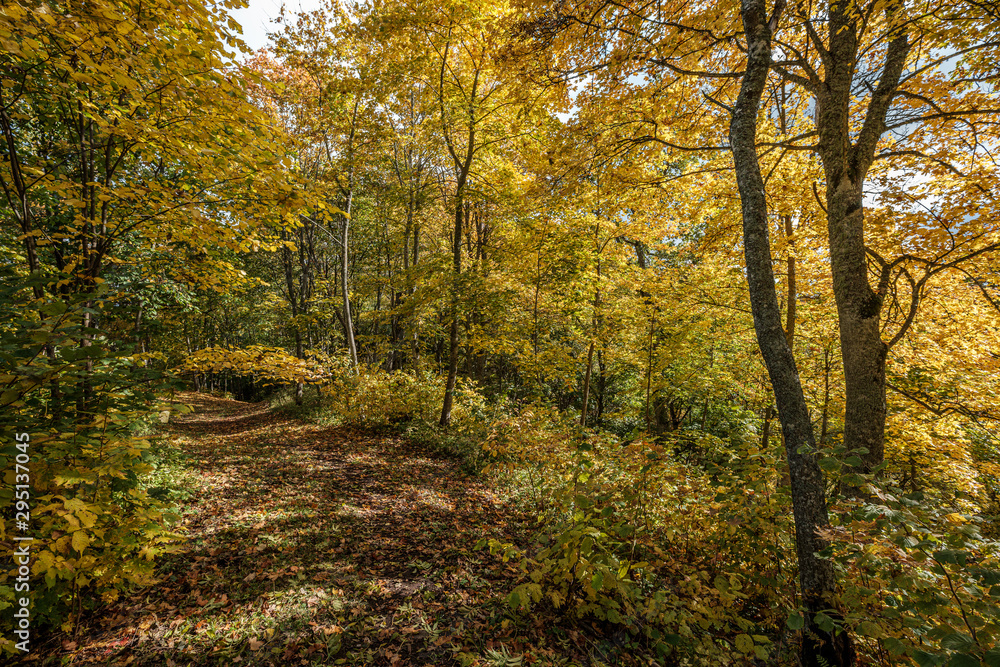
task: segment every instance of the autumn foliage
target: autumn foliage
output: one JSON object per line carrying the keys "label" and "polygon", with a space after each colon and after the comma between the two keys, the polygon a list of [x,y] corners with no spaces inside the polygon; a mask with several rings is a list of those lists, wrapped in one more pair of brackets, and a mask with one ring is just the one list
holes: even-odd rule
{"label": "autumn foliage", "polygon": [[[170,554],[191,549],[206,506],[229,501],[232,488],[201,486],[202,510],[190,502],[189,475],[252,475],[238,462],[301,447],[304,497],[314,492],[307,471],[348,451],[357,470],[385,470],[383,458],[438,457],[510,502],[461,509],[463,521],[479,521],[462,551],[488,584],[476,592],[474,633],[451,615],[405,634],[424,648],[376,648],[363,613],[311,622],[330,631],[312,644],[290,630],[234,643],[218,661],[294,657],[362,664],[447,659],[466,665],[598,661],[623,664],[1000,665],[1000,260],[997,69],[1000,16],[991,3],[860,0],[836,4],[543,1],[383,0],[281,15],[266,49],[249,53],[222,4],[103,0],[85,3],[6,2],[0,9],[0,437],[4,508],[17,508],[15,433],[31,433],[32,622],[52,643],[74,640],[189,566]],[[323,511],[363,523],[397,501],[372,491],[377,510],[343,508],[370,490],[351,469],[323,473],[354,491]],[[372,586],[345,556],[364,532],[359,526],[295,567],[338,563],[360,592]],[[0,611],[14,608],[16,568],[0,567]],[[423,545],[392,556],[438,567]],[[13,509],[0,518],[0,543],[14,545]],[[200,649],[176,656],[199,665],[215,661]],[[327,544],[327,516],[309,540]],[[187,400],[213,416],[187,418]]]}

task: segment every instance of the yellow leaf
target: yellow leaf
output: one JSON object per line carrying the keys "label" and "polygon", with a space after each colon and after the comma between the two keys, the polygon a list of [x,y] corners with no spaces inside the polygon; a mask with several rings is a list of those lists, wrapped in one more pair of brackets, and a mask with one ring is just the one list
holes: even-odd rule
{"label": "yellow leaf", "polygon": [[54,565],[56,558],[52,552],[47,550],[43,550],[38,553],[34,569],[35,573],[44,572],[50,569]]}
{"label": "yellow leaf", "polygon": [[82,510],[86,507],[85,503],[81,500],[77,498],[69,498],[63,501],[64,506],[67,510],[74,511]]}
{"label": "yellow leaf", "polygon": [[78,530],[73,533],[72,540],[72,546],[76,551],[81,552],[90,544],[90,536],[83,530]]}

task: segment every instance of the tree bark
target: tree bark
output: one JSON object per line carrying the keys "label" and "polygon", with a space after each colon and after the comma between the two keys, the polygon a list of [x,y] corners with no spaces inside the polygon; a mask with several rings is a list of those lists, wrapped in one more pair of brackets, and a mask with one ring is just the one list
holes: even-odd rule
{"label": "tree bark", "polygon": [[349,292],[349,233],[350,221],[349,217],[353,198],[348,194],[346,209],[346,215],[342,215],[341,238],[341,280],[343,303],[345,336],[351,358],[352,370],[357,371],[358,357]]}
{"label": "tree bark", "polygon": [[[291,250],[284,244],[281,249],[281,255],[288,297],[288,301],[292,315],[296,348],[296,358],[303,358],[303,353],[302,339],[300,327],[300,304],[295,283],[293,260]],[[301,405],[303,401],[303,387],[300,382],[295,389],[294,400],[297,405]],[[282,230],[282,239],[288,241],[288,234]],[[300,282],[306,279],[300,276]]]}
{"label": "tree bark", "polygon": [[589,343],[583,389],[583,393],[580,420],[581,426],[586,426],[589,398],[590,384],[592,372],[595,343],[593,339]]}
{"label": "tree bark", "polygon": [[464,187],[466,173],[461,173],[456,190],[453,238],[453,280],[450,311],[449,348],[449,367],[440,421],[440,426],[445,427],[450,424],[454,390],[457,378],[459,347],[459,297],[458,280],[461,274],[462,235],[464,218],[463,203]]}
{"label": "tree bark", "polygon": [[[863,461],[861,472],[870,472],[883,462],[886,409],[885,367],[888,348],[881,338],[880,319],[885,293],[884,289],[873,290],[869,282],[864,230],[863,186],[880,138],[885,131],[887,113],[898,86],[910,48],[907,35],[902,26],[888,46],[877,87],[873,90],[862,127],[855,142],[851,143],[850,118],[856,111],[852,106],[859,53],[858,14],[854,8],[842,3],[830,5],[830,34],[823,85],[816,87],[818,146],[827,184],[826,200],[833,286],[837,306],[846,389],[844,445],[849,452],[858,452]],[[886,8],[887,17],[891,22],[899,8]]]}
{"label": "tree bark", "polygon": [[465,189],[476,151],[476,112],[481,70],[475,69],[469,92],[465,130],[466,143],[464,153],[454,141],[448,126],[444,95],[444,82],[451,45],[450,41],[445,47],[439,72],[439,95],[440,113],[445,144],[454,166],[456,185],[454,201],[453,260],[453,280],[451,288],[451,325],[449,331],[449,369],[439,425],[445,428],[450,424],[454,390],[457,378],[459,347],[459,319],[461,260],[464,216]]}
{"label": "tree bark", "polygon": [[789,348],[794,352],[794,339],[796,319],[797,290],[796,279],[796,260],[794,252],[794,234],[792,218],[789,214],[782,217],[788,247],[787,270],[786,326],[785,330]]}
{"label": "tree bark", "polygon": [[748,61],[730,123],[730,140],[741,203],[747,276],[756,335],[774,392],[789,464],[800,587],[806,611],[807,631],[803,634],[802,663],[808,667],[854,665],[853,643],[845,632],[833,636],[814,624],[814,613],[834,607],[837,583],[833,565],[816,554],[828,545],[816,531],[829,526],[823,473],[817,463],[812,428],[794,357],[782,325],[775,284],[769,240],[767,204],[755,143],[758,110],[771,65],[771,37],[785,2],[779,0],[769,21],[764,0],[742,0],[741,10],[748,50]]}
{"label": "tree bark", "polygon": [[[419,375],[420,356],[419,333],[419,319],[417,310],[414,308],[411,340],[412,360],[413,371],[415,376]],[[420,224],[415,222],[413,233],[412,265],[416,267],[418,262],[419,254],[419,240]],[[411,286],[410,296],[414,294],[415,288]]]}
{"label": "tree bark", "polygon": [[341,280],[343,308],[343,323],[345,330],[345,337],[349,352],[353,371],[357,373],[358,357],[349,292],[349,233],[355,184],[355,139],[357,130],[360,102],[360,97],[355,96],[348,145],[348,171],[346,187],[341,186],[341,192],[344,202],[343,212],[339,216],[341,220]]}

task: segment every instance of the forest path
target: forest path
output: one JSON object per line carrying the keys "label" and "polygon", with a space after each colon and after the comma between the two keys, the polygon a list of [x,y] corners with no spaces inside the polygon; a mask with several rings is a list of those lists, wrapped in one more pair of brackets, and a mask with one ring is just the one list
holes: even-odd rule
{"label": "forest path", "polygon": [[178,501],[182,511],[183,551],[162,557],[159,583],[88,618],[76,641],[65,640],[58,655],[71,664],[194,665],[424,665],[481,664],[472,655],[515,656],[527,650],[503,601],[517,575],[513,567],[474,547],[481,538],[517,535],[527,519],[502,503],[486,485],[461,473],[457,462],[420,449],[403,438],[353,428],[310,425],[268,410],[265,404],[249,404],[187,392],[176,400],[195,406],[195,413],[172,418],[159,446],[169,445],[177,460],[174,482],[182,475],[191,495]]}

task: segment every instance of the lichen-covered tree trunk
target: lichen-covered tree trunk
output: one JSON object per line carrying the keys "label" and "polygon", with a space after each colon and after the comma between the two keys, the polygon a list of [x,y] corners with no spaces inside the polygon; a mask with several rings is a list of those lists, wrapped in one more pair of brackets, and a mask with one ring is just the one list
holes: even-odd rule
{"label": "lichen-covered tree trunk", "polygon": [[828,219],[834,292],[838,314],[841,350],[846,388],[844,430],[844,443],[849,452],[857,452],[863,463],[862,472],[870,472],[884,460],[884,433],[886,417],[886,379],[885,370],[888,348],[881,338],[880,323],[883,298],[869,286],[866,255],[863,237],[863,216],[861,183],[855,184],[844,178],[827,193]]}
{"label": "lichen-covered tree trunk", "polygon": [[846,389],[844,444],[849,451],[861,450],[862,471],[869,472],[883,462],[886,409],[885,367],[888,348],[881,338],[880,323],[885,289],[872,289],[868,275],[868,252],[865,244],[863,187],[881,137],[885,132],[888,110],[897,91],[911,45],[908,39],[901,5],[887,4],[884,10],[888,22],[897,24],[893,39],[887,45],[877,84],[872,90],[861,128],[852,144],[850,129],[851,115],[858,113],[855,106],[860,42],[859,13],[852,7],[843,3],[831,5],[829,14],[829,44],[826,55],[823,85],[816,86],[818,149],[823,165],[827,185],[826,202],[834,294],[837,305]]}
{"label": "lichen-covered tree trunk", "polygon": [[748,60],[730,125],[730,138],[742,208],[744,246],[751,305],[757,339],[773,388],[789,464],[800,587],[807,614],[807,632],[803,635],[802,662],[809,667],[824,665],[846,666],[854,663],[853,646],[847,634],[831,635],[813,623],[815,613],[832,607],[838,583],[832,564],[816,555],[827,545],[817,532],[829,525],[825,493],[825,480],[817,461],[812,427],[794,357],[782,324],[775,284],[769,240],[767,203],[756,148],[757,114],[771,64],[771,37],[784,4],[779,0],[769,21],[764,0],[743,0],[741,9],[748,49]]}

